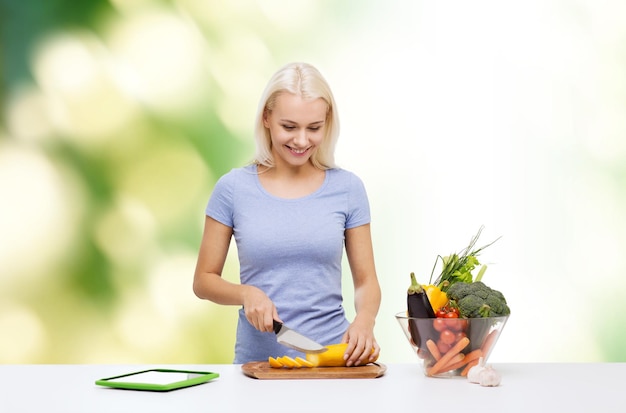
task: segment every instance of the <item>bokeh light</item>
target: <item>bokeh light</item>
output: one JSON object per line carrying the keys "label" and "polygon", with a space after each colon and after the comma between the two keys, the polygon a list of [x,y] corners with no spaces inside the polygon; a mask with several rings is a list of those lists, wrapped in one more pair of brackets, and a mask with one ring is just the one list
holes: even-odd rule
{"label": "bokeh light", "polygon": [[[462,249],[482,224],[484,242],[503,237],[482,256],[489,265],[485,280],[506,294],[513,311],[492,361],[625,361],[624,303],[626,262],[621,253],[626,245],[626,139],[626,62],[624,52],[626,6],[617,2],[543,0],[509,3],[492,0],[433,2],[353,0],[344,1],[86,0],[78,5],[60,1],[45,10],[30,2],[4,0],[22,21],[3,19],[0,139],[0,363],[231,363],[237,309],[202,301],[193,295],[191,285],[207,201],[216,180],[227,171],[253,159],[253,125],[258,99],[270,74],[288,61],[303,60],[317,65],[334,89],[343,128],[337,149],[338,164],[361,175],[370,196],[375,253],[384,298],[375,330],[386,362],[415,361],[398,329],[393,315],[403,310],[410,271],[427,283],[436,256]],[[238,282],[237,248],[232,244],[223,277]],[[344,293],[348,315],[354,315],[352,282],[345,262]],[[563,315],[558,325],[541,321],[555,314]],[[34,28],[26,16],[41,24]]]}

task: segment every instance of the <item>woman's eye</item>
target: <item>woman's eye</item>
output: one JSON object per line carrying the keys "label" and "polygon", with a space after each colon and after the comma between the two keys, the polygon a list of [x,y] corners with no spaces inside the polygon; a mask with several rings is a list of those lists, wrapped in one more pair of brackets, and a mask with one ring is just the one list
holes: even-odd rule
{"label": "woman's eye", "polygon": [[318,126],[314,127],[309,127],[309,130],[315,132],[319,130],[321,128]]}
{"label": "woman's eye", "polygon": [[295,127],[291,125],[283,125],[283,128],[286,130],[290,131],[294,129],[295,129]]}

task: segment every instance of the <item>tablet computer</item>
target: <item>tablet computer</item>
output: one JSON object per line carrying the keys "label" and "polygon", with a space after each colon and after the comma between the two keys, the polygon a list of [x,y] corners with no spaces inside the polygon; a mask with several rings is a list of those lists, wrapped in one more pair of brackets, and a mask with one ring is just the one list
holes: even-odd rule
{"label": "tablet computer", "polygon": [[96,385],[122,389],[157,391],[168,391],[193,386],[204,383],[219,377],[219,373],[211,372],[170,369],[150,369],[97,380]]}

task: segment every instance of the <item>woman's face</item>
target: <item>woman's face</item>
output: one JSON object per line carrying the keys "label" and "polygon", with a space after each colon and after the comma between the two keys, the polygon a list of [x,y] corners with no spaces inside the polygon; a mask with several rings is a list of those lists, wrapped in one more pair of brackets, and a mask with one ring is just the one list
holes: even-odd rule
{"label": "woman's face", "polygon": [[272,152],[277,166],[281,164],[294,167],[301,166],[308,162],[316,149],[322,142],[325,135],[325,123],[328,106],[324,99],[305,100],[297,94],[283,93],[276,97],[274,109],[270,112],[266,112],[264,119],[264,126],[269,129],[272,145]]}

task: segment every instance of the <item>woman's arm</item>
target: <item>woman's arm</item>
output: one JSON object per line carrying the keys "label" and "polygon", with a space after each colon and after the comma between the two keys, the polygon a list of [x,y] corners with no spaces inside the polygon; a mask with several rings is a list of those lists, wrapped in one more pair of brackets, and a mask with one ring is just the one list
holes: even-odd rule
{"label": "woman's arm", "polygon": [[266,332],[273,331],[273,319],[280,321],[273,302],[259,289],[253,286],[232,283],[222,278],[222,273],[228,252],[233,232],[232,228],[221,223],[207,216],[205,220],[205,225],[193,281],[193,291],[199,298],[209,300],[218,304],[227,305],[243,305],[246,317],[256,329]]}
{"label": "woman's arm", "polygon": [[[346,230],[345,237],[347,258],[351,269],[355,291],[355,306],[356,314],[355,318],[344,336],[343,341],[348,342],[348,347],[346,351],[347,365],[364,364],[378,356],[380,349],[375,339],[373,331],[381,300],[381,292],[376,272],[370,229],[370,225],[369,224]],[[374,347],[374,354],[370,352]]]}

